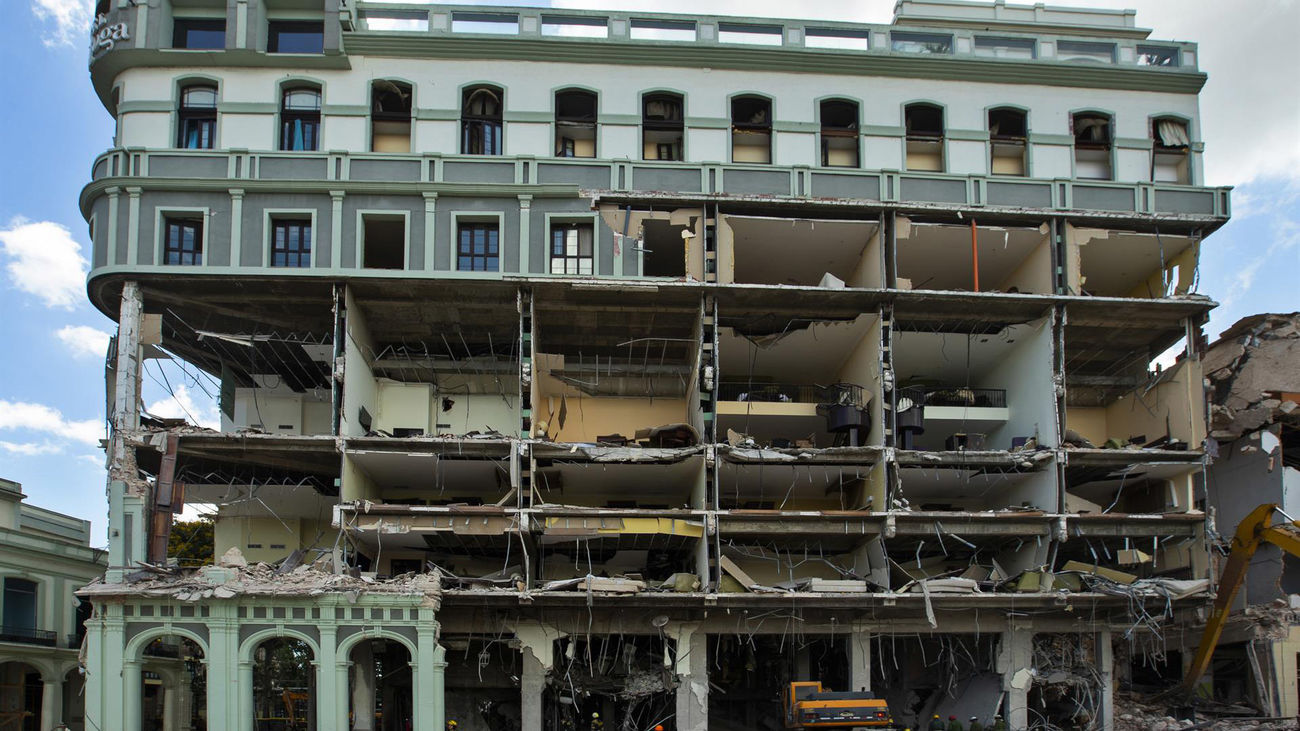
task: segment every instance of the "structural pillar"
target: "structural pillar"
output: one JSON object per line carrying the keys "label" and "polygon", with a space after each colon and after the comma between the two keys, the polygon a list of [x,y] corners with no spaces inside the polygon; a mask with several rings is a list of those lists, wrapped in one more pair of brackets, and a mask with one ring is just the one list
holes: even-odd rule
{"label": "structural pillar", "polygon": [[[134,281],[126,281],[123,285],[119,308],[119,320],[112,411],[110,415],[112,430],[108,456],[109,532],[109,551],[110,581],[121,581],[121,568],[131,566],[145,558],[148,515],[144,508],[148,489],[134,472],[133,461],[128,459],[127,435],[139,429],[139,411],[141,356],[140,340],[143,303],[138,284]],[[119,576],[113,576],[113,569],[117,569]]]}
{"label": "structural pillar", "polygon": [[522,660],[522,670],[520,686],[522,731],[543,731],[543,710],[542,695],[544,690],[546,677],[554,662],[554,641],[560,637],[559,633],[549,632],[545,626],[538,624],[525,624],[514,627],[521,644]]}
{"label": "structural pillar", "polygon": [[[417,626],[417,644],[414,664],[424,669],[413,677],[414,728],[427,728],[439,731],[445,728],[445,699],[444,695],[445,661],[445,649],[438,644],[438,627],[430,616],[421,616]],[[419,610],[424,615],[426,610]]]}
{"label": "structural pillar", "polygon": [[252,660],[239,662],[238,673],[238,680],[236,687],[238,694],[238,718],[236,727],[240,731],[255,731],[255,694],[253,686],[254,669]]}
{"label": "structural pillar", "polygon": [[848,647],[850,686],[849,690],[871,690],[872,635],[864,627],[855,626],[850,633]]}
{"label": "structural pillar", "polygon": [[1115,683],[1113,650],[1110,631],[1105,630],[1095,633],[1095,655],[1100,684],[1100,698],[1098,706],[1098,726],[1105,731],[1112,731],[1114,727],[1114,700]]}
{"label": "structural pillar", "polygon": [[[348,691],[346,671],[339,668],[337,652],[337,627],[332,624],[320,626],[320,657],[315,660],[316,683],[311,705],[311,712],[319,725],[319,731],[341,731],[347,728],[347,695]],[[335,701],[336,697],[342,701],[342,715],[339,714]]]}
{"label": "structural pillar", "polygon": [[42,676],[43,686],[40,725],[41,731],[53,731],[57,725],[62,724],[63,690],[63,680],[61,676],[52,677]]}
{"label": "structural pillar", "polygon": [[374,731],[375,686],[373,650],[370,642],[363,640],[352,649],[352,673],[353,677],[351,697],[352,701],[352,731]]}
{"label": "structural pillar", "polygon": [[180,731],[178,720],[178,710],[177,705],[179,696],[175,683],[168,683],[163,686],[163,713],[162,726],[164,731]]}
{"label": "structural pillar", "polygon": [[140,662],[136,660],[125,660],[122,665],[123,688],[124,692],[122,701],[124,728],[129,729],[141,728],[142,720],[142,695],[143,691],[142,678],[142,670]]}
{"label": "structural pillar", "polygon": [[707,637],[699,623],[684,623],[676,626],[676,654],[674,670],[678,680],[676,695],[676,731],[708,731],[708,695],[709,689],[707,651]]}
{"label": "structural pillar", "polygon": [[1033,632],[1031,623],[1012,621],[1002,634],[998,653],[997,666],[1002,678],[1002,688],[1005,700],[1003,714],[1009,729],[1028,729],[1028,694],[1032,680]]}

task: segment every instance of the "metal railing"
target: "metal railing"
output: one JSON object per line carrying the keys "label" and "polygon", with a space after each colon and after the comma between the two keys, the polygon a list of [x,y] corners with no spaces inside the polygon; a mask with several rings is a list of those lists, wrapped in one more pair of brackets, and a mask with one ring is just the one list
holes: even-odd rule
{"label": "metal railing", "polygon": [[926,389],[925,406],[1001,408],[1006,408],[1006,389],[971,388],[963,387],[937,387]]}
{"label": "metal railing", "polygon": [[13,642],[53,647],[57,646],[57,632],[22,627],[8,626],[0,626],[0,641],[7,642]]}

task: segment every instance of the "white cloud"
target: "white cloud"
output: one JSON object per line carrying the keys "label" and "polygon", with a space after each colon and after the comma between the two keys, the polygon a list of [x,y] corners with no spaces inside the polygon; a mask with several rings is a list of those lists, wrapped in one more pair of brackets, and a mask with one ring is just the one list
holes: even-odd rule
{"label": "white cloud", "polygon": [[35,456],[59,453],[63,449],[61,445],[50,442],[24,442],[18,443],[0,440],[0,451],[21,456]]}
{"label": "white cloud", "polygon": [[74,357],[101,358],[105,356],[109,342],[111,338],[110,334],[89,326],[65,326],[54,333],[58,338],[71,352]]}
{"label": "white cloud", "polygon": [[60,224],[46,221],[34,222],[18,217],[11,220],[8,227],[0,230],[0,249],[8,260],[6,267],[10,281],[18,289],[39,298],[46,306],[71,309],[85,298],[84,280],[90,263],[81,255],[81,247],[72,237],[69,230]]}
{"label": "white cloud", "polygon": [[220,417],[216,403],[201,393],[198,401],[186,385],[177,385],[172,396],[165,397],[147,406],[145,410],[151,415],[163,418],[184,418],[197,425],[213,429],[220,429]]}
{"label": "white cloud", "polygon": [[0,430],[11,429],[42,433],[96,447],[105,434],[103,422],[97,419],[75,421],[66,419],[59,410],[42,404],[0,400]]}
{"label": "white cloud", "polygon": [[32,7],[33,12],[38,19],[52,26],[42,39],[47,47],[62,45],[74,46],[89,29],[89,23],[92,12],[92,3],[88,0],[33,0]]}

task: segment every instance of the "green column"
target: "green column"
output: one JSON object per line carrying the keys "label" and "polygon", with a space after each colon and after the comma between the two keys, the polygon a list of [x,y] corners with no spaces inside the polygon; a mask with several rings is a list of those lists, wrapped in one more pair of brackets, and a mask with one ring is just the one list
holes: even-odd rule
{"label": "green column", "polygon": [[122,662],[123,696],[123,710],[122,717],[124,729],[134,729],[141,728],[142,718],[141,710],[142,680],[142,670],[140,662],[134,659],[129,659]]}
{"label": "green column", "polygon": [[318,731],[333,731],[347,729],[346,705],[341,715],[336,712],[335,698],[346,698],[348,687],[345,680],[340,685],[340,673],[338,667],[336,634],[338,629],[333,625],[322,625],[320,629],[320,656],[316,665],[317,674],[316,699]]}

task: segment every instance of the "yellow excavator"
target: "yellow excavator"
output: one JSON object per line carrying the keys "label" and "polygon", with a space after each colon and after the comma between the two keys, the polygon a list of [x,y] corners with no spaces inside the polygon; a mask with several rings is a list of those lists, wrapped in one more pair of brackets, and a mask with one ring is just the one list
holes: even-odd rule
{"label": "yellow excavator", "polygon": [[1242,583],[1251,559],[1260,546],[1266,543],[1274,545],[1294,556],[1300,557],[1300,521],[1273,524],[1274,514],[1282,512],[1277,504],[1264,504],[1254,509],[1237,527],[1228,560],[1221,575],[1219,587],[1210,617],[1205,627],[1196,653],[1181,686],[1184,691],[1193,692],[1208,667],[1236,595]]}
{"label": "yellow excavator", "polygon": [[885,701],[864,690],[858,691],[837,692],[824,689],[819,681],[806,682],[791,682],[783,691],[784,726],[788,729],[821,729],[825,728],[894,729],[893,719]]}

